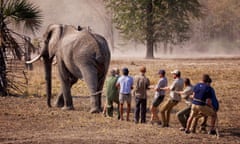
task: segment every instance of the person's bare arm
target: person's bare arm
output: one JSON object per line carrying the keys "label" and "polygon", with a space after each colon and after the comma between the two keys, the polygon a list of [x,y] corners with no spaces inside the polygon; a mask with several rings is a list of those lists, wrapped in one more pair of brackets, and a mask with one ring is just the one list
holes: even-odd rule
{"label": "person's bare arm", "polygon": [[120,84],[118,83],[116,83],[116,87],[119,88],[120,86]]}

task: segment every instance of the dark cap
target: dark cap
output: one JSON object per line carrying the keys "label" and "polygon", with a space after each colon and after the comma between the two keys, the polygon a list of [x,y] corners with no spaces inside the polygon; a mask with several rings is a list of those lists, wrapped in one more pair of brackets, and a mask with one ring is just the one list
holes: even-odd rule
{"label": "dark cap", "polygon": [[162,70],[162,69],[158,71],[158,75],[159,74],[165,75],[165,70]]}
{"label": "dark cap", "polygon": [[122,71],[124,75],[128,75],[129,72],[128,68],[123,68]]}

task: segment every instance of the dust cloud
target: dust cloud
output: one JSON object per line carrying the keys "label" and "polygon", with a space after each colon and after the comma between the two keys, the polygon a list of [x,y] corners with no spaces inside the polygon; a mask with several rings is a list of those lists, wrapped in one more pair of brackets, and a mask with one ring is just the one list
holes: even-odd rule
{"label": "dust cloud", "polygon": [[84,0],[48,0],[50,1],[42,0],[29,0],[31,1],[38,6],[42,10],[43,18],[43,23],[42,27],[39,32],[40,37],[41,35],[49,24],[65,24],[77,26],[80,25],[84,27],[90,27],[93,31],[101,34],[105,36],[107,35],[107,24],[105,23],[110,23],[106,20],[110,20],[104,7],[101,2],[101,0],[88,0],[90,1]]}
{"label": "dust cloud", "polygon": [[[50,24],[65,24],[77,26],[80,25],[83,27],[90,27],[93,32],[98,33],[104,36],[107,40],[111,49],[113,57],[145,57],[146,51],[146,46],[142,44],[137,44],[133,42],[127,42],[121,39],[116,29],[114,29],[111,20],[111,18],[104,6],[102,0],[40,0],[29,0],[36,4],[42,10],[43,18],[43,23],[42,27],[35,37],[41,37],[46,28]],[[229,44],[224,43],[220,41],[221,42],[213,42],[203,45],[202,46],[202,42],[197,42],[189,44],[173,46],[173,50],[171,54],[168,50],[166,53],[164,53],[162,44],[155,48],[154,56],[157,58],[173,58],[178,57],[182,58],[191,57],[209,57],[236,56],[240,56],[240,46],[232,46]]]}

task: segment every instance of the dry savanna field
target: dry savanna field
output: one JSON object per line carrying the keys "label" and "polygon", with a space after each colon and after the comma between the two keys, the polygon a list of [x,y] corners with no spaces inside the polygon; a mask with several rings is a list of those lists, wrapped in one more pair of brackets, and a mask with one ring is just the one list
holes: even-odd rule
{"label": "dry savanna field", "polygon": [[[139,67],[144,64],[147,68],[147,76],[151,79],[151,84],[155,85],[158,79],[156,74],[159,69],[165,69],[167,73],[167,78],[171,84],[172,78],[170,71],[178,68],[182,73],[183,78],[189,77],[195,85],[200,79],[203,73],[207,73],[212,77],[213,81],[212,85],[215,89],[218,98],[220,103],[220,109],[218,113],[218,125],[219,137],[199,133],[187,135],[179,130],[180,125],[176,117],[176,112],[184,107],[184,101],[180,102],[173,110],[171,114],[170,128],[162,128],[149,124],[150,114],[148,110],[147,117],[148,124],[135,124],[134,122],[118,121],[115,114],[113,118],[107,118],[100,114],[91,114],[88,112],[90,108],[89,103],[89,93],[84,82],[80,80],[72,89],[73,100],[75,108],[73,111],[64,111],[55,107],[49,109],[46,104],[45,86],[42,62],[34,63],[34,71],[28,71],[29,84],[27,91],[29,96],[12,97],[14,96],[0,97],[0,143],[6,144],[15,143],[19,144],[38,143],[44,144],[75,143],[95,143],[99,144],[122,143],[129,143],[133,144],[144,143],[148,144],[167,143],[221,143],[231,143],[233,144],[240,143],[240,125],[239,120],[240,116],[239,107],[240,97],[239,83],[240,77],[240,58],[220,58],[198,59],[155,59],[153,60],[139,59],[114,58],[111,62],[110,68],[116,67],[120,68],[124,67],[128,67],[132,76],[138,74]],[[57,70],[55,65],[53,71],[53,87],[52,91],[54,96],[57,94],[60,86],[57,76]],[[148,109],[150,105],[153,97],[153,91],[148,91]],[[132,102],[131,120],[133,120],[134,100]],[[105,98],[103,95],[103,105],[105,102]],[[56,97],[53,97],[52,103],[53,103]]]}

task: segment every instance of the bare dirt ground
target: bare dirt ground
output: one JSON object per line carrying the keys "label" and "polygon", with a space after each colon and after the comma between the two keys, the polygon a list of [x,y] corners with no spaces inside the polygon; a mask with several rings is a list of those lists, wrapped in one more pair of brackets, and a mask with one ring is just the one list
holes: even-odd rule
{"label": "bare dirt ground", "polygon": [[[6,144],[15,143],[21,144],[36,143],[51,144],[68,143],[102,143],[106,144],[115,143],[129,143],[133,144],[142,143],[150,144],[163,143],[229,143],[235,144],[240,142],[240,125],[239,121],[240,115],[239,108],[240,96],[239,84],[240,76],[240,58],[216,59],[157,59],[153,60],[137,59],[116,59],[112,60],[111,67],[117,67],[121,68],[125,66],[130,69],[130,75],[134,75],[138,73],[138,69],[140,65],[146,65],[148,70],[147,74],[153,84],[157,83],[157,78],[156,74],[159,68],[166,70],[169,83],[173,80],[169,71],[176,69],[182,70],[182,77],[187,77],[191,78],[193,84],[197,83],[203,73],[208,73],[212,77],[215,90],[220,103],[220,110],[218,113],[218,126],[220,137],[212,136],[205,134],[196,133],[187,135],[179,130],[180,125],[176,117],[176,112],[184,106],[183,102],[179,103],[173,110],[171,114],[170,128],[160,128],[155,125],[148,124],[135,124],[134,122],[118,121],[115,114],[115,118],[106,118],[99,114],[92,114],[88,113],[89,109],[89,101],[88,92],[83,81],[79,81],[77,85],[72,90],[75,111],[64,111],[54,107],[49,109],[46,104],[44,77],[43,72],[43,68],[41,64],[34,65],[35,69],[29,73],[29,83],[28,92],[30,96],[14,97],[0,97],[0,143]],[[57,94],[59,83],[56,79],[56,68],[54,68],[53,94]],[[150,106],[153,96],[153,91],[149,91],[148,106]],[[133,99],[132,106],[131,119],[133,120],[134,101]],[[147,112],[147,120],[149,121],[151,113]],[[103,104],[105,101],[105,97],[103,97]]]}

